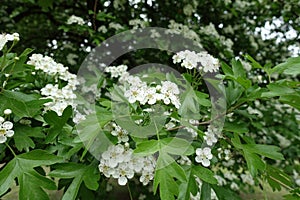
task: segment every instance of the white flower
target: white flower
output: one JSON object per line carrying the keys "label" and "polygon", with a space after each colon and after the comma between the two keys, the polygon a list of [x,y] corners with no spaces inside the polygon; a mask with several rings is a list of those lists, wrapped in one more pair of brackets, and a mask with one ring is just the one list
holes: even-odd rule
{"label": "white flower", "polygon": [[140,181],[144,186],[148,184],[152,179],[153,181],[154,176],[153,172],[145,171],[143,171],[143,172],[139,180],[140,180]]}
{"label": "white flower", "polygon": [[82,18],[74,15],[73,15],[70,17],[69,18],[67,21],[67,24],[73,24],[74,23],[80,25],[84,25],[85,22],[84,21]]}
{"label": "white flower", "polygon": [[121,24],[113,22],[112,22],[110,23],[109,24],[109,28],[111,28],[117,30],[123,29],[123,26]]}
{"label": "white flower", "polygon": [[190,159],[186,156],[181,156],[181,157],[177,162],[182,165],[191,165],[192,163]]}
{"label": "white flower", "polygon": [[135,103],[137,100],[138,94],[139,96],[140,88],[136,86],[131,86],[129,90],[125,91],[124,95],[127,99],[128,98],[129,103]]}
{"label": "white flower", "polygon": [[0,116],[0,124],[4,122],[6,120],[4,118]]}
{"label": "white flower", "polygon": [[217,180],[219,186],[222,186],[227,184],[227,181],[222,177],[218,175],[214,175],[214,176]]}
{"label": "white flower", "polygon": [[232,182],[230,186],[231,189],[234,190],[239,190],[239,186],[234,182]]}
{"label": "white flower", "polygon": [[0,49],[1,51],[7,42],[8,41],[5,34],[0,34]]}
{"label": "white flower", "polygon": [[123,129],[119,126],[117,124],[113,124],[114,129],[111,133],[112,135],[117,137],[118,139],[118,143],[125,142],[127,142],[129,140],[128,133],[125,129]]}
{"label": "white flower", "polygon": [[121,163],[117,169],[117,170],[114,171],[113,178],[117,178],[118,180],[118,184],[123,186],[127,184],[128,180],[126,179],[130,179],[133,178],[134,174],[134,171],[131,169],[129,167],[126,163]]}
{"label": "white flower", "polygon": [[211,153],[211,149],[207,147],[206,147],[202,149],[201,148],[197,148],[196,150],[196,154],[195,161],[202,164],[203,166],[208,167],[210,165],[210,161],[213,157]]}
{"label": "white flower", "polygon": [[178,86],[174,83],[169,81],[162,81],[162,85],[161,90],[160,88],[161,93],[165,94],[169,94],[178,95],[180,93],[179,90]]}
{"label": "white flower", "polygon": [[146,90],[146,97],[148,104],[152,105],[155,104],[158,99],[159,98],[157,93],[156,92],[156,88],[150,87]]}
{"label": "white flower", "polygon": [[86,119],[86,115],[81,114],[79,111],[75,110],[75,115],[73,119],[73,121],[75,124],[79,124],[80,122],[85,120]]}
{"label": "white flower", "polygon": [[209,131],[206,131],[205,134],[204,139],[207,145],[211,146],[217,142],[217,139],[213,133]]}
{"label": "white flower", "polygon": [[248,171],[244,174],[241,174],[241,178],[243,182],[243,183],[251,185],[254,185],[254,181],[253,178],[249,172]]}
{"label": "white flower", "polygon": [[7,138],[8,137],[12,137],[14,135],[14,131],[10,129],[14,128],[13,127],[13,123],[9,121],[2,121],[4,122],[0,122],[0,143],[2,143],[6,142]]}
{"label": "white flower", "polygon": [[2,50],[5,44],[9,41],[15,41],[13,40],[19,41],[19,35],[18,33],[8,34],[3,33],[5,34],[0,34],[0,50]]}
{"label": "white flower", "polygon": [[99,32],[106,33],[108,31],[106,27],[104,25],[100,26],[97,30]]}
{"label": "white flower", "polygon": [[78,57],[78,55],[71,53],[69,53],[66,58],[67,58],[67,62],[72,65],[76,65],[77,63],[75,59],[79,58]]}

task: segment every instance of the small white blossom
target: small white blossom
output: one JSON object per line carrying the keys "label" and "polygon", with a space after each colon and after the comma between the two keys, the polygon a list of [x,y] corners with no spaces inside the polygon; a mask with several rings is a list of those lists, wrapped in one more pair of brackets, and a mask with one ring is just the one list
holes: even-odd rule
{"label": "small white blossom", "polygon": [[5,121],[1,122],[3,120],[0,120],[0,143],[2,143],[6,142],[7,138],[8,137],[12,137],[14,135],[14,131],[10,129],[14,128],[13,127],[13,123],[9,121]]}
{"label": "small white blossom", "polygon": [[18,33],[8,34],[3,33],[5,34],[0,34],[0,50],[2,50],[5,45],[8,41],[15,41],[13,40],[19,41],[20,39],[19,40],[19,35]]}
{"label": "small white blossom", "polygon": [[114,130],[112,131],[111,132],[112,135],[117,137],[118,139],[118,143],[125,142],[127,142],[129,140],[128,133],[126,130],[117,125],[118,124],[113,123]]}
{"label": "small white blossom", "polygon": [[204,132],[205,136],[204,134],[204,139],[207,145],[211,146],[215,144],[217,141],[217,139],[214,133],[209,129],[207,130],[209,131]]}
{"label": "small white blossom", "polygon": [[227,181],[222,177],[218,175],[214,175],[214,176],[217,180],[219,186],[222,186],[227,184]]}
{"label": "small white blossom", "polygon": [[84,20],[80,17],[73,15],[70,17],[69,18],[67,21],[67,24],[73,24],[84,25],[85,24]]}
{"label": "small white blossom", "polygon": [[181,165],[191,165],[192,163],[190,159],[186,156],[181,156],[179,160],[177,162]]}
{"label": "small white blossom", "polygon": [[244,174],[241,174],[241,178],[243,182],[243,183],[251,185],[254,185],[254,180],[250,173],[248,171]]}
{"label": "small white blossom", "polygon": [[195,161],[202,164],[203,166],[208,167],[210,165],[210,161],[213,157],[213,155],[211,153],[211,149],[207,147],[206,147],[202,149],[201,148],[197,148],[196,150],[196,154]]}

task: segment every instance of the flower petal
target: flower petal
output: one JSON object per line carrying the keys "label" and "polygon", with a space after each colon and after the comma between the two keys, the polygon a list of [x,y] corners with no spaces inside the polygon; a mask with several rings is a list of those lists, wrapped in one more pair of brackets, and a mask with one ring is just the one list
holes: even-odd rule
{"label": "flower petal", "polygon": [[127,182],[127,178],[124,176],[120,176],[118,179],[118,184],[123,186],[126,185]]}

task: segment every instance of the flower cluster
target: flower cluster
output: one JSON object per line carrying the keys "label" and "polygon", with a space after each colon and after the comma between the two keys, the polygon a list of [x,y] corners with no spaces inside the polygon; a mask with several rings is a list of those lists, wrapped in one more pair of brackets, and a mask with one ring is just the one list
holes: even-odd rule
{"label": "flower cluster", "polygon": [[[174,64],[179,63],[181,63],[181,66],[188,69],[197,69],[204,72],[217,72],[219,68],[219,61],[215,58],[206,52],[203,52],[197,53],[193,51],[185,50],[186,51],[181,51],[175,54],[172,58],[173,58],[173,62]],[[200,66],[199,64],[200,62]]]}
{"label": "flower cluster", "polygon": [[145,21],[138,19],[131,19],[133,20],[129,20],[129,25],[133,26],[133,29],[144,28],[149,24]]}
{"label": "flower cluster", "polygon": [[[74,91],[76,90],[76,87],[79,83],[76,75],[72,74],[68,71],[68,68],[59,63],[57,63],[50,57],[39,54],[33,54],[27,63],[34,66],[36,71],[41,71],[55,79],[55,84],[48,83],[45,87],[41,89],[41,94],[47,98],[51,99],[53,102],[48,102],[44,104],[46,106],[46,110],[52,110],[56,112],[60,117],[64,109],[69,105],[76,107],[72,100],[76,98]],[[67,82],[65,86],[61,88],[59,86],[59,80]]]}
{"label": "flower cluster", "polygon": [[220,167],[220,166],[213,169],[215,172],[216,173],[221,174],[219,175],[216,174],[214,177],[218,180],[218,185],[221,186],[229,185],[232,190],[239,190],[240,188],[239,184],[242,183],[247,185],[252,186],[256,183],[255,182],[249,171],[244,171],[242,167],[238,170],[236,171],[235,169],[234,171],[228,168]]}
{"label": "flower cluster", "polygon": [[113,178],[118,179],[118,185],[126,185],[129,179],[133,178],[136,173],[141,174],[139,181],[145,185],[146,185],[153,179],[156,162],[154,157],[150,156],[144,157],[140,157],[133,155],[133,150],[129,146],[127,142],[125,145],[119,144],[110,146],[107,151],[103,152],[99,166],[100,172],[104,174],[108,178],[112,176]]}
{"label": "flower cluster", "polygon": [[211,149],[207,147],[203,148],[197,148],[196,150],[196,154],[195,161],[202,164],[202,165],[206,167],[210,166],[210,161],[213,157],[213,155],[211,153]]}
{"label": "flower cluster", "polygon": [[122,77],[126,75],[127,75],[128,72],[127,71],[128,67],[125,65],[121,65],[117,66],[112,66],[106,67],[104,71],[107,73],[110,73],[112,79],[113,78],[117,78]]}
{"label": "flower cluster", "polygon": [[147,103],[147,104],[152,105],[159,101],[163,101],[162,102],[167,105],[172,104],[177,108],[179,108],[181,104],[180,103],[178,95],[180,94],[178,86],[174,83],[169,81],[163,81],[162,80],[161,85],[151,86],[147,86],[146,82],[143,82],[139,77],[135,76],[130,76],[126,79],[130,86],[128,90],[125,91],[124,96],[129,99],[127,100],[131,103],[139,102],[139,103],[143,105]]}
{"label": "flower cluster", "polygon": [[13,40],[18,41],[21,39],[19,39],[19,35],[18,33],[8,34],[7,34],[3,33],[5,34],[0,34],[0,50],[2,50],[5,45],[8,41],[15,41]]}
{"label": "flower cluster", "polygon": [[0,117],[0,143],[2,143],[6,142],[7,138],[8,137],[12,137],[14,135],[14,131],[10,129],[14,128],[13,127],[13,123],[9,121],[4,121],[6,120],[2,117]]}
{"label": "flower cluster", "polygon": [[168,26],[169,29],[167,30],[168,32],[166,33],[175,34],[181,34],[186,38],[190,39],[194,41],[201,47],[203,46],[200,43],[200,38],[198,34],[187,26],[179,23],[177,23],[173,20],[170,20],[170,22]]}
{"label": "flower cluster", "polygon": [[80,17],[73,15],[70,17],[69,18],[67,21],[67,24],[73,24],[84,25],[85,24],[84,20]]}

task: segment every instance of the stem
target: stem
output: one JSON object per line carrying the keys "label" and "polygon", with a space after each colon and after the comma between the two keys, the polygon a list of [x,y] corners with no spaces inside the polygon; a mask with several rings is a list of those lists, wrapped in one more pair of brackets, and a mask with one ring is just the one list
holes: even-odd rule
{"label": "stem", "polygon": [[129,192],[130,198],[132,200],[133,200],[133,199],[131,191],[129,184],[128,182],[127,187]]}
{"label": "stem", "polygon": [[93,12],[94,10],[93,17],[93,28],[95,32],[97,28],[96,25],[96,17],[97,5],[97,1],[99,0],[95,0],[94,5]]}
{"label": "stem", "polygon": [[14,156],[15,158],[17,156],[14,151],[10,146],[10,145],[5,142],[5,144],[10,150]]}
{"label": "stem", "polygon": [[154,120],[154,123],[156,131],[157,139],[160,140],[159,133],[157,126]]}
{"label": "stem", "polygon": [[1,73],[4,67],[6,58],[7,52],[2,52],[4,53],[1,64],[0,69],[1,71]]}

